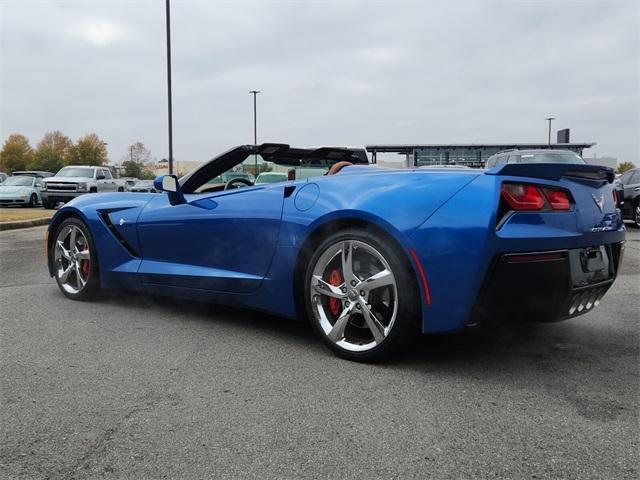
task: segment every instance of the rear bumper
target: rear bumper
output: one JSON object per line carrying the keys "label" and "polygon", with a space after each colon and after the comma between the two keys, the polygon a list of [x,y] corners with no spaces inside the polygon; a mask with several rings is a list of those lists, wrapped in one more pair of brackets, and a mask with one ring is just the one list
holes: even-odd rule
{"label": "rear bumper", "polygon": [[[550,322],[568,319],[588,312],[596,306],[615,280],[624,250],[624,241],[602,246],[601,254],[598,249],[575,249],[528,253],[516,253],[500,255],[494,261],[485,280],[472,312],[467,326],[474,326],[498,322],[529,321]],[[603,262],[591,263],[599,255],[604,258]]]}

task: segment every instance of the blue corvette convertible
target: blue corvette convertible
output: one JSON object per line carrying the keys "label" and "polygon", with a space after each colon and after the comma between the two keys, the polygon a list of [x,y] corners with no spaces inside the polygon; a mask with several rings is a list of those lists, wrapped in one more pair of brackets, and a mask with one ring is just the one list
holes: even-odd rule
{"label": "blue corvette convertible", "polygon": [[[392,354],[413,334],[454,331],[498,321],[557,321],[586,313],[597,305],[616,277],[623,250],[625,231],[613,191],[613,170],[604,167],[572,164],[503,164],[488,170],[460,169],[393,170],[372,166],[350,149],[331,148],[299,149],[280,144],[234,147],[181,179],[168,175],[155,179],[156,193],[89,194],[74,199],[58,211],[48,227],[48,269],[67,298],[82,300],[93,298],[100,289],[124,289],[245,307],[293,318],[307,318],[321,339],[336,353],[352,360],[374,361]],[[239,174],[252,168],[251,172],[290,169],[287,181],[253,186],[252,176]],[[295,180],[295,169],[324,168],[327,175]]]}

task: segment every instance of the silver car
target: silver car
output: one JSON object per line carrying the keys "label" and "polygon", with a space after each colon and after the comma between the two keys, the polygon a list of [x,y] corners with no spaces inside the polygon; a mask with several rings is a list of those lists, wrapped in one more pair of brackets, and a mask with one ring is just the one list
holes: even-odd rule
{"label": "silver car", "polygon": [[42,202],[41,201],[42,178],[29,175],[9,176],[5,181],[0,184],[0,205],[4,206],[13,205],[19,205],[33,207]]}

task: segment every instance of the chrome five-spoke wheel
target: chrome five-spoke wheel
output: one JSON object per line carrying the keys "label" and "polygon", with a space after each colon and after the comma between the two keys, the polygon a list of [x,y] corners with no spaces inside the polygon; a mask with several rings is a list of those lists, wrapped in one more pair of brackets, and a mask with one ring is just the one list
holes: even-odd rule
{"label": "chrome five-spoke wheel", "polygon": [[91,256],[89,242],[86,236],[76,223],[68,223],[59,230],[53,246],[54,254],[54,266],[56,278],[61,288],[66,292],[73,295],[81,292],[86,286],[89,280],[91,273]]}
{"label": "chrome five-spoke wheel", "polygon": [[330,342],[349,352],[363,352],[371,350],[383,343],[394,326],[398,312],[398,292],[396,280],[390,264],[378,250],[368,243],[358,240],[342,240],[331,245],[323,251],[313,266],[309,288],[311,307],[315,322]]}

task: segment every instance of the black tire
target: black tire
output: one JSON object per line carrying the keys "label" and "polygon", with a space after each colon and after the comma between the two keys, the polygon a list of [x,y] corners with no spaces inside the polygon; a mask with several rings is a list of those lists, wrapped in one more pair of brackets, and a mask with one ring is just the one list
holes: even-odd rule
{"label": "black tire", "polygon": [[[81,301],[89,301],[95,299],[100,290],[98,262],[94,241],[90,231],[83,221],[75,217],[64,219],[56,229],[48,252],[50,265],[53,266],[55,280],[63,294],[68,298]],[[71,292],[64,288],[60,279],[58,265],[56,265],[55,252],[56,242],[64,231],[69,226],[78,227],[86,239],[88,244],[90,255],[90,261],[86,283],[83,288],[76,293]]]}
{"label": "black tire", "polygon": [[26,207],[31,208],[35,207],[37,204],[37,195],[34,193],[32,193],[29,201],[26,205]]}
{"label": "black tire", "polygon": [[124,192],[124,188],[122,187],[118,187],[117,191],[120,192]]}
{"label": "black tire", "polygon": [[[363,362],[378,362],[386,359],[408,344],[409,340],[419,334],[421,321],[421,305],[418,285],[411,266],[399,247],[393,242],[373,232],[358,228],[351,228],[331,235],[322,241],[315,249],[309,260],[304,279],[304,303],[306,314],[315,332],[328,348],[340,356],[349,360]],[[335,247],[338,242],[351,241],[361,242],[375,249],[386,261],[395,279],[397,295],[397,312],[394,322],[386,336],[379,344],[365,351],[355,351],[343,348],[327,336],[312,304],[312,281],[313,273],[324,252]]]}
{"label": "black tire", "polygon": [[44,200],[43,199],[42,204],[45,209],[54,209],[55,207],[55,203]]}

